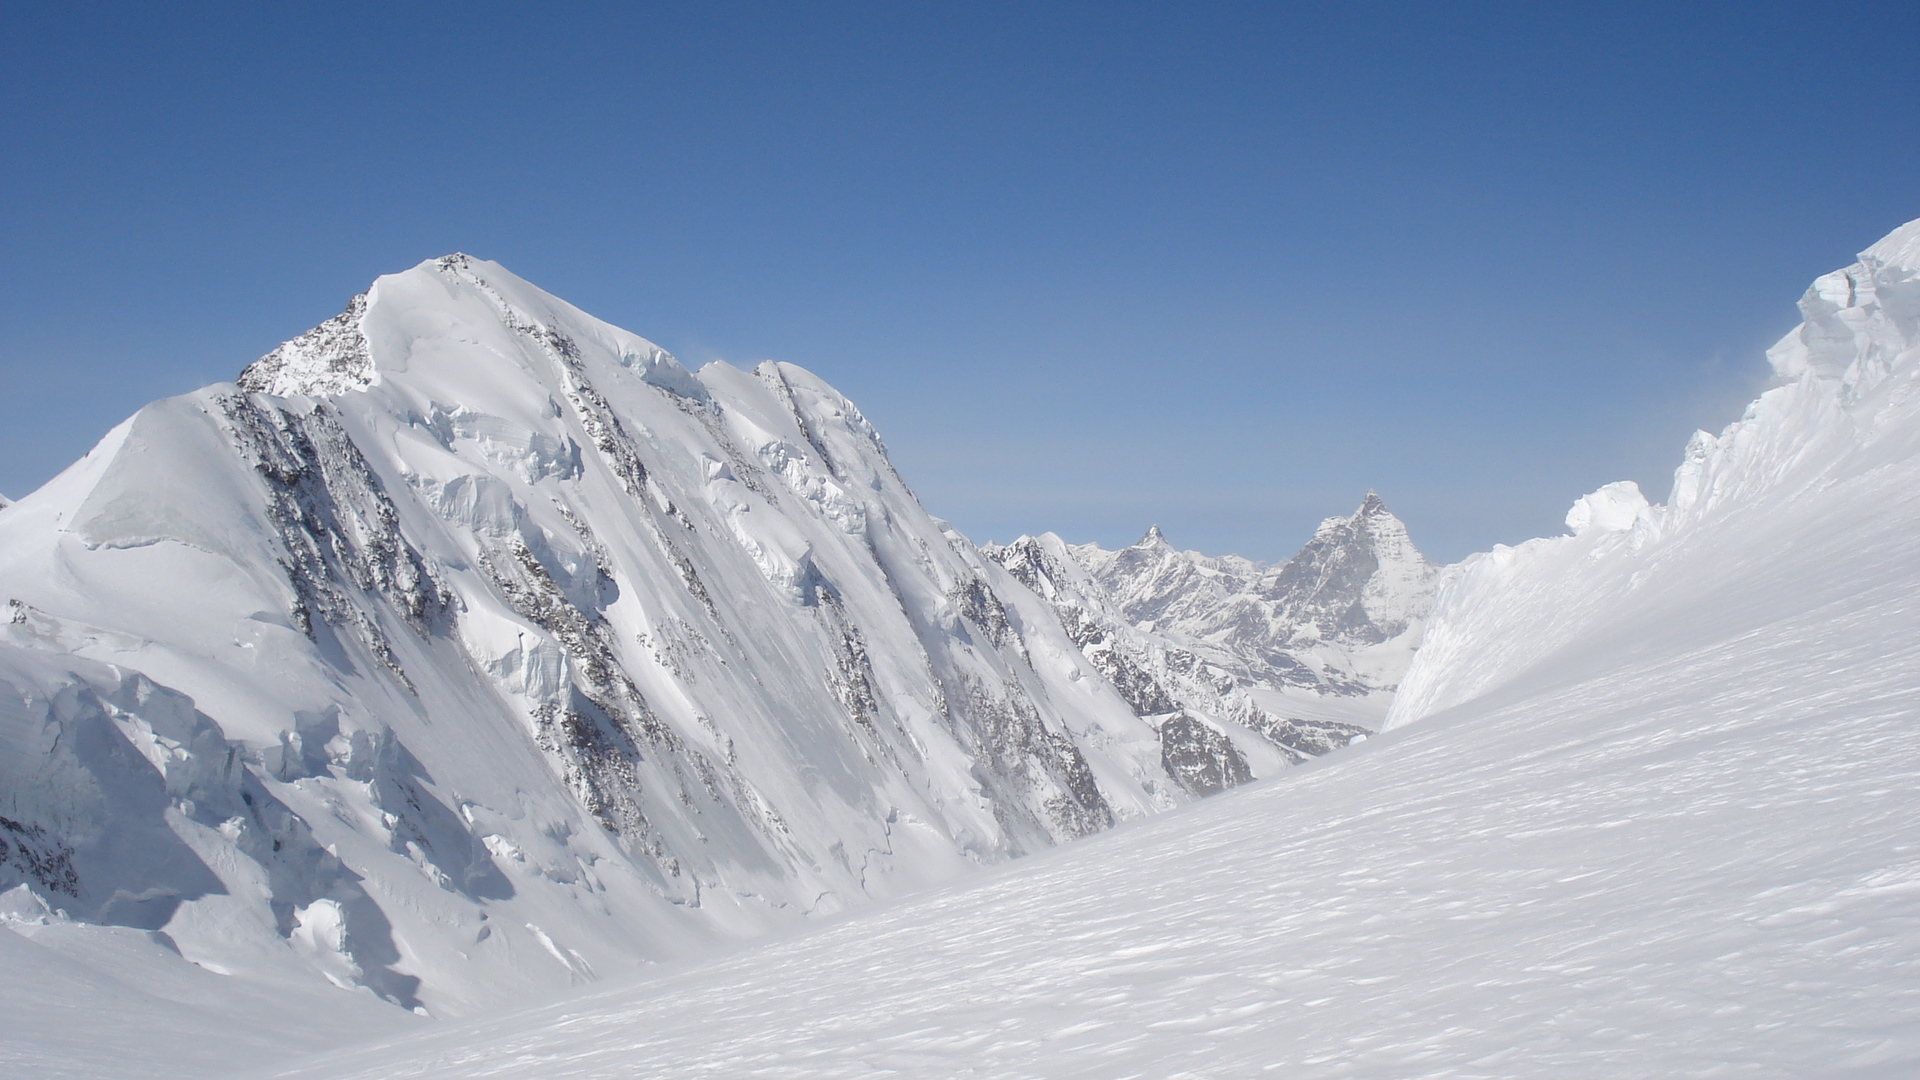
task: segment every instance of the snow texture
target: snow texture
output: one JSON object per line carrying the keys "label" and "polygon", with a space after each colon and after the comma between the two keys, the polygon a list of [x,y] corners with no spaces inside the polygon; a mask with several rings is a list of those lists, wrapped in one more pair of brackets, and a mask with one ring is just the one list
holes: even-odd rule
{"label": "snow texture", "polygon": [[[25,916],[7,924],[40,949],[9,991],[46,1008],[118,963],[177,968],[147,985],[203,987],[179,1000],[124,1003],[93,1021],[111,1027],[201,1009],[175,1031],[218,1032],[225,1009],[203,985],[213,972],[236,1000],[345,1001],[294,1032],[250,1004],[255,1033],[141,1064],[147,1075],[199,1075],[401,1023],[476,1014],[922,889],[1261,777],[1345,740],[1186,714],[1144,716],[1088,658],[1053,606],[920,507],[859,410],[812,374],[786,363],[688,370],[655,345],[577,310],[490,263],[455,254],[379,280],[342,313],[218,385],[145,407],[55,480],[0,514],[0,889]],[[5,1060],[56,1073],[72,1046],[22,1011],[1,1022]]]}
{"label": "snow texture", "polygon": [[1719,437],[1695,437],[1664,507],[1619,484],[1581,500],[1571,534],[1477,556],[1451,571],[1386,733],[1300,770],[806,934],[489,1021],[318,1061],[287,1075],[317,1078],[800,1076],[1190,1077],[1909,1076],[1920,1070],[1920,852],[1911,821],[1920,751],[1920,221],[1818,282],[1803,303],[1807,321],[1770,353],[1784,381]]}

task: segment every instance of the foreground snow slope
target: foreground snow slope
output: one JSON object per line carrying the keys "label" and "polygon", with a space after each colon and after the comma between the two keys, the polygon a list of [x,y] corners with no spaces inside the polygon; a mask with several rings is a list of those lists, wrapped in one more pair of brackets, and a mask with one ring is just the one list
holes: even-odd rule
{"label": "foreground snow slope", "polygon": [[1814,287],[1806,324],[1772,354],[1789,380],[1719,439],[1696,439],[1666,510],[1616,486],[1581,501],[1571,518],[1577,534],[1473,562],[1446,587],[1416,674],[1408,679],[1397,730],[1274,781],[997,871],[988,882],[907,901],[816,933],[502,1019],[316,1063],[291,1075],[312,1077],[851,1076],[1342,1076],[1911,1076],[1920,1066],[1920,843],[1912,824],[1920,779],[1920,427],[1914,330],[1920,306],[1920,222]]}
{"label": "foreground snow slope", "polygon": [[[1632,482],[1614,483],[1579,500],[1566,517],[1571,536],[1541,539],[1471,557],[1448,570],[1422,651],[1409,669],[1387,723],[1395,727],[1484,696],[1512,696],[1616,664],[1623,650],[1650,654],[1746,632],[1750,611],[1771,602],[1765,591],[1795,586],[1774,581],[1774,567],[1810,541],[1809,531],[1848,537],[1862,522],[1899,511],[1904,492],[1886,480],[1920,452],[1920,424],[1914,423],[1920,373],[1920,221],[1904,226],[1861,254],[1861,262],[1818,278],[1800,302],[1805,321],[1768,351],[1780,382],[1719,436],[1696,432],[1676,473],[1669,505],[1650,505]],[[1858,583],[1844,578],[1836,602]]]}

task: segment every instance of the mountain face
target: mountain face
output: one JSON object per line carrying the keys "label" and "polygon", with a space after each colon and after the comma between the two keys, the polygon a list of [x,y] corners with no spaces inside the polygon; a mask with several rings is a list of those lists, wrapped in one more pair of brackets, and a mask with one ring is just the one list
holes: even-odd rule
{"label": "mountain face", "polygon": [[342,314],[259,359],[235,381],[147,406],[54,481],[0,513],[0,906],[45,924],[123,927],[111,947],[285,988],[328,982],[433,1014],[460,1014],[917,888],[1187,802],[1343,743],[1352,728],[1291,724],[1253,704],[1268,679],[1321,698],[1384,689],[1398,668],[1379,658],[1416,635],[1426,566],[1376,499],[1280,568],[1175,554],[1162,543],[1110,554],[1048,542],[1046,575],[999,551],[992,559],[921,509],[855,406],[792,364],[686,369],[655,345],[583,313],[490,263],[454,255],[381,279]]}
{"label": "mountain face", "polygon": [[[1335,748],[1378,726],[1416,646],[1432,597],[1435,568],[1413,547],[1404,527],[1371,492],[1352,517],[1327,519],[1295,557],[1276,565],[1176,550],[1155,526],[1134,546],[1111,552],[1094,545],[1070,545],[1050,533],[983,550],[1055,609],[1061,623],[1091,663],[1142,717],[1178,717],[1178,725],[1161,724],[1163,747],[1187,747],[1206,737],[1187,726],[1197,716],[1224,730],[1246,729],[1285,749],[1294,761]],[[1171,750],[1166,765],[1176,773],[1183,750]]]}

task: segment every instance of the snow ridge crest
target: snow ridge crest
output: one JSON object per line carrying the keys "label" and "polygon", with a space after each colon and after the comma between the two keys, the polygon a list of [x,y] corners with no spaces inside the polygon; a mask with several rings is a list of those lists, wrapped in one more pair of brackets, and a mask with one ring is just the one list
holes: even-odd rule
{"label": "snow ridge crest", "polygon": [[[1737,520],[1759,531],[1790,501],[1870,472],[1913,452],[1920,433],[1913,410],[1920,399],[1920,219],[1903,225],[1861,253],[1856,264],[1818,277],[1798,303],[1804,321],[1766,352],[1779,381],[1719,434],[1697,431],[1686,447],[1666,504],[1653,504],[1631,480],[1609,484],[1577,501],[1567,515],[1568,536],[1537,539],[1469,557],[1445,571],[1425,645],[1416,657],[1387,721],[1394,728],[1494,691],[1563,649],[1664,567],[1682,564],[1683,553],[1708,546]],[[1715,573],[1732,571],[1707,558],[1702,564]]]}

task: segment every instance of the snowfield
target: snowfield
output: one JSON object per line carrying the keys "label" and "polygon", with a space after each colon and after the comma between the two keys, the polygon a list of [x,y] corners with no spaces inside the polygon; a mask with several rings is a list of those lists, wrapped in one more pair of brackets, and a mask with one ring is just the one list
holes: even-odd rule
{"label": "snowfield", "polygon": [[1723,436],[1695,439],[1666,508],[1618,485],[1581,500],[1569,518],[1575,534],[1481,556],[1452,571],[1387,733],[1270,781],[801,936],[510,1016],[321,1061],[289,1077],[1116,1077],[1913,1076],[1920,1062],[1920,387],[1920,223],[1913,223],[1809,291],[1805,324],[1770,354],[1784,381]]}

